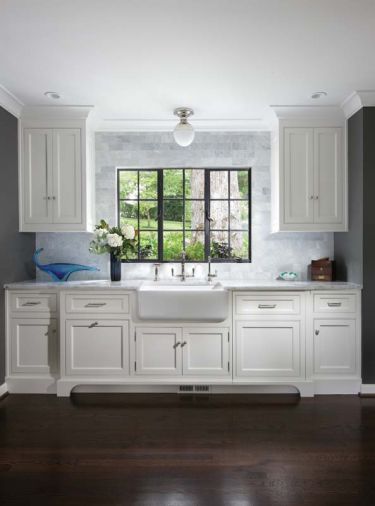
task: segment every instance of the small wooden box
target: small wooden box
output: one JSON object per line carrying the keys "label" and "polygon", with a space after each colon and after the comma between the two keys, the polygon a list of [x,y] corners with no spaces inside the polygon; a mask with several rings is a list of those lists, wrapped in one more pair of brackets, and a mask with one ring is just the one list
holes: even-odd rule
{"label": "small wooden box", "polygon": [[312,281],[334,281],[335,277],[335,262],[327,258],[323,258],[318,260],[312,260],[312,261],[309,267],[309,276]]}

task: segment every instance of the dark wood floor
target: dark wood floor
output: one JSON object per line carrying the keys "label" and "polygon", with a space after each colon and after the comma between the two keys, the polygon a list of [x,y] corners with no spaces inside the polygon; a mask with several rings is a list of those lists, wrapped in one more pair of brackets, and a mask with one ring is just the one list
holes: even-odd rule
{"label": "dark wood floor", "polygon": [[363,399],[353,396],[333,396],[299,400],[294,397],[223,397],[190,399],[164,395],[77,394],[68,399],[37,395],[10,395],[0,402],[0,505],[97,506],[127,505],[148,506],[246,506],[269,505],[305,506],[334,505],[375,505],[375,399]]}

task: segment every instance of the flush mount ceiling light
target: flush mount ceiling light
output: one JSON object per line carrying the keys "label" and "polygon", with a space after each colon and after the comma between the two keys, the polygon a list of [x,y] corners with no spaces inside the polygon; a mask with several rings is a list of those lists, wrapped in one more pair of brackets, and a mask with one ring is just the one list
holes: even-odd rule
{"label": "flush mount ceiling light", "polygon": [[61,98],[61,96],[58,92],[52,91],[46,91],[44,94],[46,97],[52,99],[57,100]]}
{"label": "flush mount ceiling light", "polygon": [[317,91],[319,92],[314,92],[311,96],[312,99],[319,99],[323,97],[327,96],[327,92],[323,91]]}
{"label": "flush mount ceiling light", "polygon": [[180,118],[179,122],[174,129],[173,134],[175,140],[177,144],[183,147],[189,146],[193,142],[195,134],[194,130],[190,123],[186,120],[195,113],[192,109],[184,107],[179,107],[174,110],[174,114]]}

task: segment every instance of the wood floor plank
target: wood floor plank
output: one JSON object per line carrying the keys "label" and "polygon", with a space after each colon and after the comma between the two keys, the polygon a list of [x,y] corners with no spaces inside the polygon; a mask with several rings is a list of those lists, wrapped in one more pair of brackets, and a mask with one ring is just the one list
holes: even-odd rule
{"label": "wood floor plank", "polygon": [[9,395],[0,402],[0,506],[65,506],[69,505],[118,506],[305,506],[375,506],[375,399],[352,396],[326,396],[300,400],[294,396],[235,396],[179,397],[174,395],[76,394],[69,399],[61,399],[48,395]]}

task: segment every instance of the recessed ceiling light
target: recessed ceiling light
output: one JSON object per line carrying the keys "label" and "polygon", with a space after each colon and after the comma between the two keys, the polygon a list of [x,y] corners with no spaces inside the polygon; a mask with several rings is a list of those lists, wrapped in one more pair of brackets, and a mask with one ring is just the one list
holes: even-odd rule
{"label": "recessed ceiling light", "polygon": [[52,91],[47,91],[43,94],[47,97],[51,99],[57,100],[61,98],[61,96],[58,92]]}
{"label": "recessed ceiling light", "polygon": [[327,96],[327,92],[323,91],[317,91],[319,92],[314,92],[311,96],[312,99],[319,99],[323,97]]}

